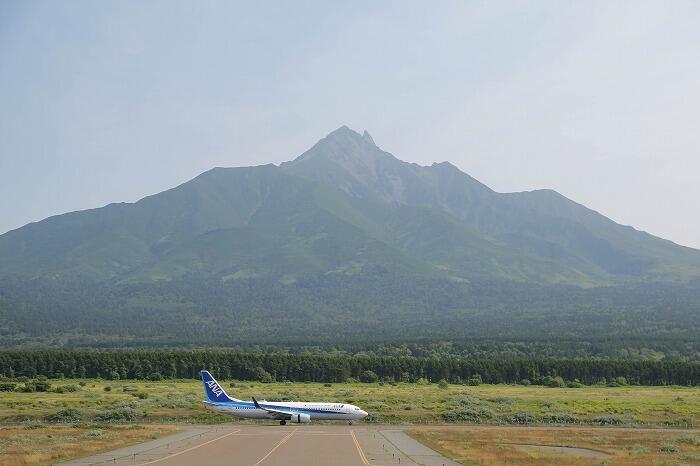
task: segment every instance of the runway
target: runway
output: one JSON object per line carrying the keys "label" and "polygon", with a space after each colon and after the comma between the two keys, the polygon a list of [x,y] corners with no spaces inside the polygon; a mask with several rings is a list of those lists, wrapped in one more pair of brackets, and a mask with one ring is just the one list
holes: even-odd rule
{"label": "runway", "polygon": [[141,465],[174,466],[197,465],[230,466],[234,465],[249,466],[385,466],[392,465],[457,466],[458,464],[448,460],[407,436],[399,426],[302,425],[294,426],[275,426],[243,424],[220,426],[185,426],[181,432],[156,440],[106,453],[64,463],[61,465],[82,466],[103,464],[118,465]]}

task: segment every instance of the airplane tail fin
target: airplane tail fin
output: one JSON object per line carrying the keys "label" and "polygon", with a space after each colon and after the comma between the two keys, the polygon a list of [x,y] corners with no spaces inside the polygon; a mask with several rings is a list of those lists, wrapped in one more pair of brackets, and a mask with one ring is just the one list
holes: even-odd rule
{"label": "airplane tail fin", "polygon": [[209,372],[204,370],[200,373],[203,384],[206,398],[206,400],[210,402],[222,402],[241,401],[229,396]]}

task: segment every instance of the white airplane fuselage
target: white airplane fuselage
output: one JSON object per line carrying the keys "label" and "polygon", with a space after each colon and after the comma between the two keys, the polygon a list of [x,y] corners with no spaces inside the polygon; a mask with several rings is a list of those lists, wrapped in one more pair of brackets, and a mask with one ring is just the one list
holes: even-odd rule
{"label": "white airplane fuselage", "polygon": [[[308,414],[311,419],[322,420],[339,420],[350,421],[359,420],[365,417],[367,413],[356,406],[348,404],[338,403],[314,402],[270,402],[262,400],[258,402],[261,407],[270,409],[304,414]],[[267,410],[256,408],[254,403],[242,401],[236,402],[213,402],[205,401],[206,408],[212,411],[234,415],[242,418],[263,419],[274,419]]]}
{"label": "white airplane fuselage", "polygon": [[202,371],[201,375],[206,399],[204,401],[206,408],[211,411],[229,414],[242,418],[261,419],[271,419],[279,421],[283,426],[288,421],[294,423],[309,423],[312,419],[321,420],[339,420],[351,422],[365,417],[369,414],[355,405],[344,403],[312,402],[278,402],[258,401],[253,397],[252,402],[245,401],[230,397],[208,371]]}

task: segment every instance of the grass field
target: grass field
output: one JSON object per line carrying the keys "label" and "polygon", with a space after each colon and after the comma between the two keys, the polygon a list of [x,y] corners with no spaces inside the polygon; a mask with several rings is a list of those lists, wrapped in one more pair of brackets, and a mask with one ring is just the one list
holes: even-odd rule
{"label": "grass field", "polygon": [[431,426],[409,431],[410,435],[439,452],[465,465],[494,465],[499,464],[522,465],[579,465],[583,464],[628,465],[671,465],[700,464],[700,432],[668,430],[606,428],[527,427],[479,426]]}
{"label": "grass field", "polygon": [[21,427],[6,427],[0,428],[0,466],[13,466],[39,464],[46,464],[72,458],[110,450],[156,438],[164,434],[174,432],[178,427],[171,425],[136,425],[120,426],[98,425],[49,426],[41,425],[29,425]]}
{"label": "grass field", "polygon": [[[246,382],[221,382],[230,395],[249,400],[251,396],[269,400],[304,400],[348,402],[359,405],[371,414],[370,422],[395,423],[443,423],[665,426],[688,427],[700,426],[700,387],[608,387],[552,388],[538,386],[488,385],[473,386],[453,385],[441,389],[437,384],[364,384],[276,383],[269,384]],[[231,417],[205,412],[201,402],[203,396],[201,383],[194,380],[156,382],[87,380],[80,387],[78,380],[51,380],[52,389],[68,385],[75,385],[78,391],[61,393],[45,392],[30,393],[0,392],[0,422],[7,423],[45,421],[71,423],[90,422],[139,423],[186,422],[231,422]]]}

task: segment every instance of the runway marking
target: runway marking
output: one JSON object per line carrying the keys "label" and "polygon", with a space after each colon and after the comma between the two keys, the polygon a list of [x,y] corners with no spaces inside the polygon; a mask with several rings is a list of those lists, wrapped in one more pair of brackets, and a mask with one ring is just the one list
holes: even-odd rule
{"label": "runway marking", "polygon": [[138,466],[142,466],[151,464],[155,463],[178,456],[182,454],[212,443],[221,439],[235,434],[241,430],[237,429],[233,431],[213,439],[186,449],[182,451],[154,460],[147,462],[139,464]]}
{"label": "runway marking", "polygon": [[359,455],[364,465],[369,466],[373,466],[367,459],[355,435],[354,430],[350,430],[350,433],[357,449]]}
{"label": "runway marking", "polygon": [[[313,432],[307,432],[297,431],[295,435],[298,436],[304,435],[315,436],[350,436],[350,433],[335,433]],[[235,435],[238,437],[250,436],[255,437],[259,437],[265,435],[269,436],[272,435],[276,435],[277,433],[242,433]]]}
{"label": "runway marking", "polygon": [[294,434],[297,430],[298,429],[295,429],[280,440],[266,455],[253,465],[253,466],[257,466],[259,465],[266,459],[278,448],[288,441]]}

